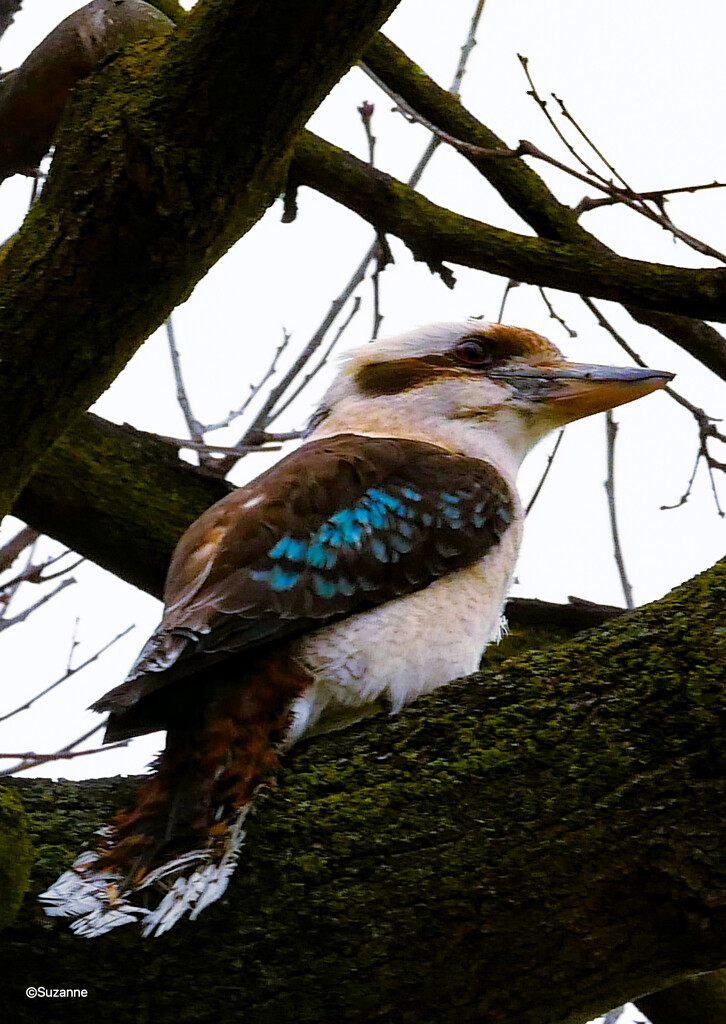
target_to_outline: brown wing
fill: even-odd
[[[165,592],[166,610],[161,625],[146,645],[127,680],[93,706],[98,710],[122,711],[159,688],[246,650],[301,633],[424,587],[441,575],[479,560],[501,537],[514,516],[513,498],[499,474],[488,464],[413,440],[362,437],[346,434],[304,445],[247,486],[218,501],[193,524],[181,540],[170,565]]]

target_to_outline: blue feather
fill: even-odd
[[[317,574],[315,574],[313,581],[314,589],[319,596],[326,598],[330,598],[334,596],[336,592],[336,585],[332,582]]]
[[[403,553],[409,552],[413,546],[412,542],[396,534],[392,534],[388,539],[391,547],[396,551]]]
[[[403,507],[400,501],[385,492],[375,488],[369,488],[366,493],[372,497],[375,501],[384,507],[389,509],[398,511]]]
[[[389,561],[389,557],[388,552],[383,542],[377,538],[371,538],[371,550],[374,556],[377,560],[385,563]]]
[[[271,588],[276,591],[291,589],[300,578],[300,573],[294,572],[285,572],[279,565],[275,565],[272,570],[256,571],[252,572],[252,578],[257,581],[268,583]]]

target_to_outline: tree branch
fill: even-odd
[[[232,486],[179,460],[176,448],[160,441],[153,435],[112,424],[88,413],[50,452],[21,495],[13,510],[16,515],[127,581],[159,597],[173,548],[188,525],[215,501],[229,493]]]
[[[402,183],[306,131],[296,146],[294,158],[299,181],[320,191],[358,213],[378,230],[395,235],[407,244],[416,258],[428,263],[438,273],[444,260],[530,283],[688,315],[700,315],[717,321],[726,320],[726,269],[689,269],[635,260],[584,247],[516,234],[487,225],[438,206]],[[726,379],[726,359],[722,371]]]
[[[64,117],[48,182],[23,227],[0,254],[0,434],[24,439],[4,452],[0,513],[7,510],[49,446],[111,382],[139,345],[187,295],[219,257],[258,220],[283,187],[291,144],[307,119],[396,4],[396,0],[276,0],[254,5],[244,0],[203,0],[176,31],[123,52],[75,89],[72,110]]]
[[[385,83],[428,119],[450,134],[484,149],[507,149],[506,144],[428,76],[393,43],[379,32],[365,51],[364,60]],[[575,212],[558,201],[541,178],[521,159],[486,159],[467,154],[463,154],[496,189],[508,205],[540,236],[582,246],[589,246],[598,252],[611,252],[608,247],[579,224]],[[709,324],[681,316],[626,305],[626,309],[635,320],[659,331],[723,378],[726,374],[726,339]]]
[[[726,794],[726,698],[722,684],[726,637],[718,627],[726,610],[726,561],[663,599],[575,640],[449,686],[393,718],[379,717],[346,732],[309,743],[290,758],[277,788],[261,799],[230,894],[195,921],[150,944],[124,928],[90,946],[66,932],[41,932],[29,897],[24,917],[6,935],[6,995],[18,1024],[38,1018],[23,989],[42,975],[44,984],[87,987],[90,1001],[113,1006],[118,1024],[143,1018],[178,1021],[180,1006],[189,1020],[212,1023],[242,1013],[250,1024],[295,1018],[304,1024],[438,1021],[536,1024],[582,1021],[613,1005],[723,964],[726,941],[726,844],[721,810]],[[57,784],[34,780],[14,785],[27,804],[39,854],[31,891],[47,885],[132,788],[123,780]]]

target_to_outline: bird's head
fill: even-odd
[[[437,323],[353,350],[344,357],[343,365],[312,421],[312,433],[317,437],[348,431],[376,435],[415,437],[516,467],[530,448],[549,431],[577,419],[621,405],[665,386],[673,374],[637,367],[621,368],[568,362],[552,342],[526,329],[472,319],[460,322]]]

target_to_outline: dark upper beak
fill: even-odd
[[[665,386],[674,377],[673,373],[638,367],[612,367],[590,364],[563,362],[543,365],[515,361],[492,369],[489,374],[491,378],[509,384],[518,398],[534,403],[543,403],[549,407],[555,420],[562,424],[633,401]]]

